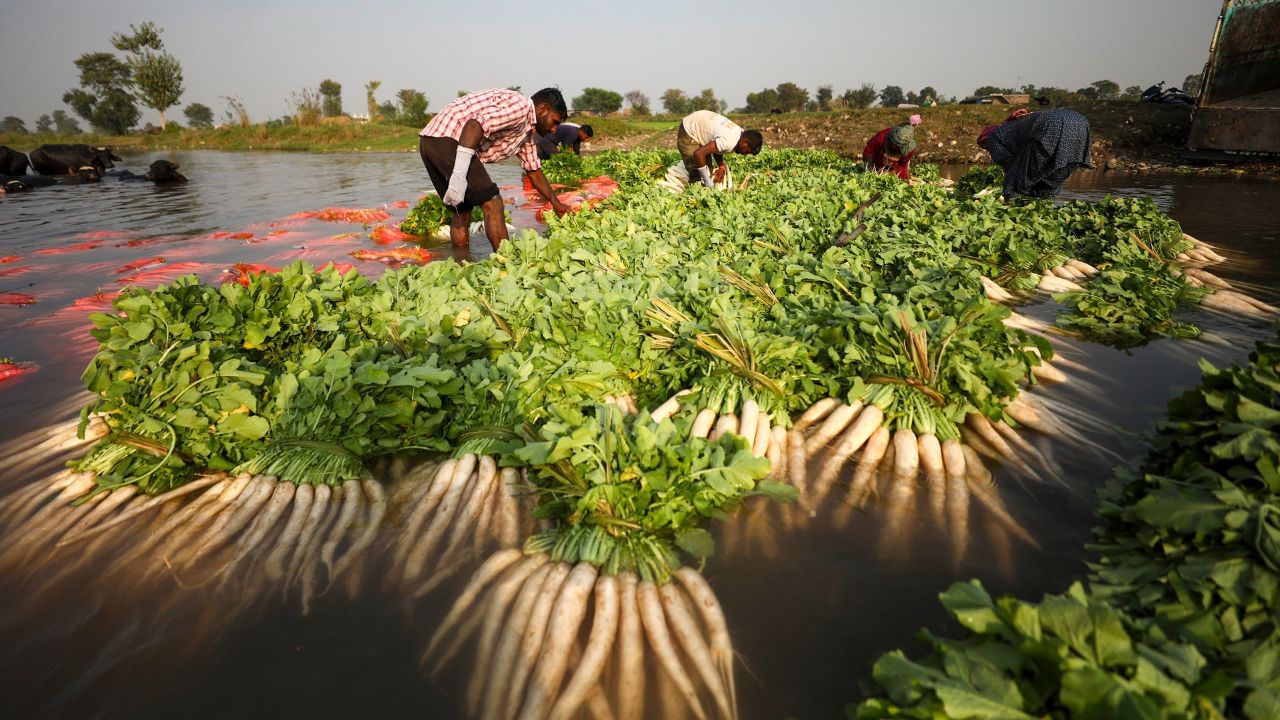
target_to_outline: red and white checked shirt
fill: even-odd
[[[532,172],[541,168],[535,143],[536,114],[533,102],[520,92],[497,88],[472,93],[456,99],[444,107],[420,132],[422,136],[459,139],[466,121],[475,120],[482,126],[483,138],[477,148],[477,156],[483,163],[496,163],[518,153],[524,170]]]

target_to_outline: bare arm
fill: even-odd
[[[466,122],[459,136],[459,145],[473,150],[477,148],[484,136],[482,126],[476,120],[472,119]]]
[[[706,167],[708,164],[708,158],[715,156],[718,162],[723,164],[723,158],[718,152],[715,141],[713,140],[697,149],[693,154],[695,162],[695,167]]]
[[[525,172],[531,184],[551,205],[553,210],[560,216],[572,211],[570,207],[559,200],[549,183],[541,169]]]

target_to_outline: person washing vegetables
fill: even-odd
[[[548,87],[529,97],[515,91],[498,88],[471,93],[449,103],[420,132],[420,154],[433,184],[444,204],[451,210],[450,235],[454,246],[467,247],[469,239],[468,222],[474,206],[482,209],[486,234],[495,251],[508,236],[500,191],[485,171],[483,163],[494,163],[517,154],[531,185],[547,200],[558,216],[572,211],[555,194],[542,171],[537,151],[535,130],[540,136],[553,132],[568,113],[560,90]]]
[[[1015,111],[1000,125],[991,125],[983,129],[977,140],[978,145],[989,152],[993,161],[1005,169],[1004,197],[1009,200],[1020,196],[1046,198],[1054,197],[1077,167],[1092,168],[1090,127],[1086,118],[1074,110],[1062,108],[1031,113],[1024,110]]]
[[[561,151],[570,152],[581,155],[581,143],[595,136],[592,126],[588,124],[579,125],[574,123],[562,122],[554,131],[540,135],[537,141],[538,155],[541,160],[545,160]]]
[[[708,110],[700,110],[683,117],[677,136],[677,147],[683,161],[669,169],[667,179],[675,187],[682,187],[696,177],[707,187],[713,188],[726,182],[728,170],[724,155],[730,152],[745,155],[756,155],[761,151],[763,144],[762,134],[756,130],[745,130],[724,116]],[[715,170],[711,170],[708,164],[713,158],[716,164]]]
[[[868,171],[892,173],[904,180],[910,180],[910,163],[915,154],[914,128],[921,123],[921,115],[912,115],[907,124],[883,129],[869,140],[862,153],[863,159]]]

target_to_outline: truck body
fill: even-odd
[[[1222,6],[1206,66],[1187,144],[1192,154],[1208,157],[1227,155],[1242,156],[1238,159],[1264,159],[1280,157],[1280,0],[1226,0]]]

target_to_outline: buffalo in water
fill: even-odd
[[[109,173],[107,177],[113,177],[122,181],[135,181],[144,180],[159,184],[165,184],[183,182],[188,180],[185,176],[178,172],[179,165],[170,161],[161,159],[152,162],[147,172],[141,176],[127,170],[116,173]]]
[[[44,175],[76,175],[84,168],[94,168],[99,176],[108,168],[114,167],[114,161],[123,159],[113,153],[110,147],[94,147],[84,144],[45,144],[30,152],[30,164],[37,173]]]
[[[29,166],[29,161],[26,155],[18,151],[13,150],[5,146],[0,146],[0,175],[9,176],[24,176]]]

